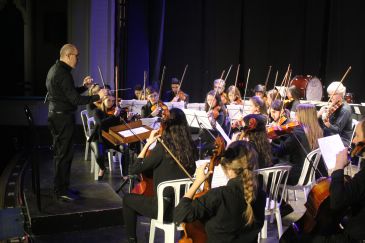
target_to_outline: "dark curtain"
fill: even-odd
[[[249,1],[227,0],[223,1],[215,0],[188,0],[182,1],[146,0],[144,5],[148,5],[148,19],[149,61],[151,81],[159,80],[163,64],[167,67],[166,78],[163,89],[168,90],[171,77],[181,78],[185,65],[190,64],[181,89],[190,94],[190,102],[203,102],[206,92],[213,88],[212,81],[219,77],[223,69],[227,72],[230,65],[234,65],[227,80],[227,86],[234,84],[237,65],[242,64],[238,83],[242,90],[245,85],[248,67],[251,69],[247,95],[252,96],[251,90],[257,83],[264,83],[269,65],[273,66],[267,88],[272,88],[275,71],[279,70],[279,81],[281,81],[288,65],[291,64],[293,75],[311,75],[319,77],[326,88],[331,81],[340,79],[350,64],[353,68],[344,83],[348,91],[355,93],[355,98],[358,102],[363,101],[362,95],[364,72],[364,34],[363,27],[365,23],[363,12],[365,10],[361,1],[349,0],[341,0],[273,1],[267,0]]]

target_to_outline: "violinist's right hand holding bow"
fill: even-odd
[[[152,110],[151,116],[154,116],[152,117],[158,116],[159,112],[160,114],[161,109],[162,108],[158,107],[153,111]]]
[[[200,166],[201,167],[196,168],[195,175],[196,177],[192,185],[189,190],[188,190],[184,196],[185,197],[192,199],[202,183],[214,172],[212,171],[208,171],[206,172],[207,167],[208,169],[208,162],[205,163]]]

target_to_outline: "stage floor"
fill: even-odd
[[[29,193],[31,189],[31,182],[30,169],[26,174],[25,179],[24,188],[33,204],[29,208],[33,211],[32,214],[41,217],[48,214],[63,214],[74,211],[74,212],[99,210],[102,208],[113,208],[117,210],[121,209],[124,192],[126,194],[129,186],[125,186],[119,194],[114,193],[122,181],[118,163],[112,163],[113,171],[108,170],[102,182],[95,181],[92,173],[90,173],[90,161],[84,161],[84,145],[77,145],[75,148],[75,154],[72,166],[71,181],[71,187],[79,189],[83,198],[82,200],[69,203],[60,201],[54,201],[52,192],[53,178],[53,171],[52,152],[46,149],[40,150],[40,157],[41,191],[43,207],[41,212],[37,212],[34,196]],[[124,226],[120,224],[112,226],[100,226],[98,220],[92,219],[93,226],[88,225],[85,229],[79,230],[73,230],[65,232],[60,229],[51,229],[58,227],[57,224],[51,226],[49,232],[40,232],[43,234],[31,234],[35,242],[86,242],[90,243],[109,242],[127,242]],[[288,225],[298,219],[305,212],[303,196],[302,193],[297,193],[298,201],[294,201],[290,202],[296,211],[283,219],[283,228],[286,229]],[[140,217],[138,225],[138,242],[148,242],[149,230],[149,219],[144,217]],[[276,223],[268,225],[268,238],[264,240],[260,242],[278,242]],[[163,242],[163,232],[157,229],[155,242]],[[99,198],[110,198],[103,201]]]

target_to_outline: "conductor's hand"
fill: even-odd
[[[106,89],[100,89],[98,93],[98,94],[100,97],[100,99],[102,99],[106,96],[108,95],[108,90]]]
[[[92,80],[91,76],[86,76],[83,81],[83,86],[84,86],[88,88],[90,88],[92,84],[93,78]]]

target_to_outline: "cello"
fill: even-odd
[[[184,236],[177,242],[182,243],[205,243],[207,240],[207,236],[204,227],[204,225],[201,221],[197,220],[191,223],[187,223],[183,224],[184,232]],[[220,136],[218,136],[215,141],[215,148],[212,156],[210,160],[209,165],[208,171],[214,171],[214,166],[218,165],[225,148],[225,144],[223,138]],[[212,183],[213,174],[210,174],[208,178],[204,182],[203,190],[195,194],[193,199],[196,200],[200,197],[207,193],[211,188],[211,181]]]

